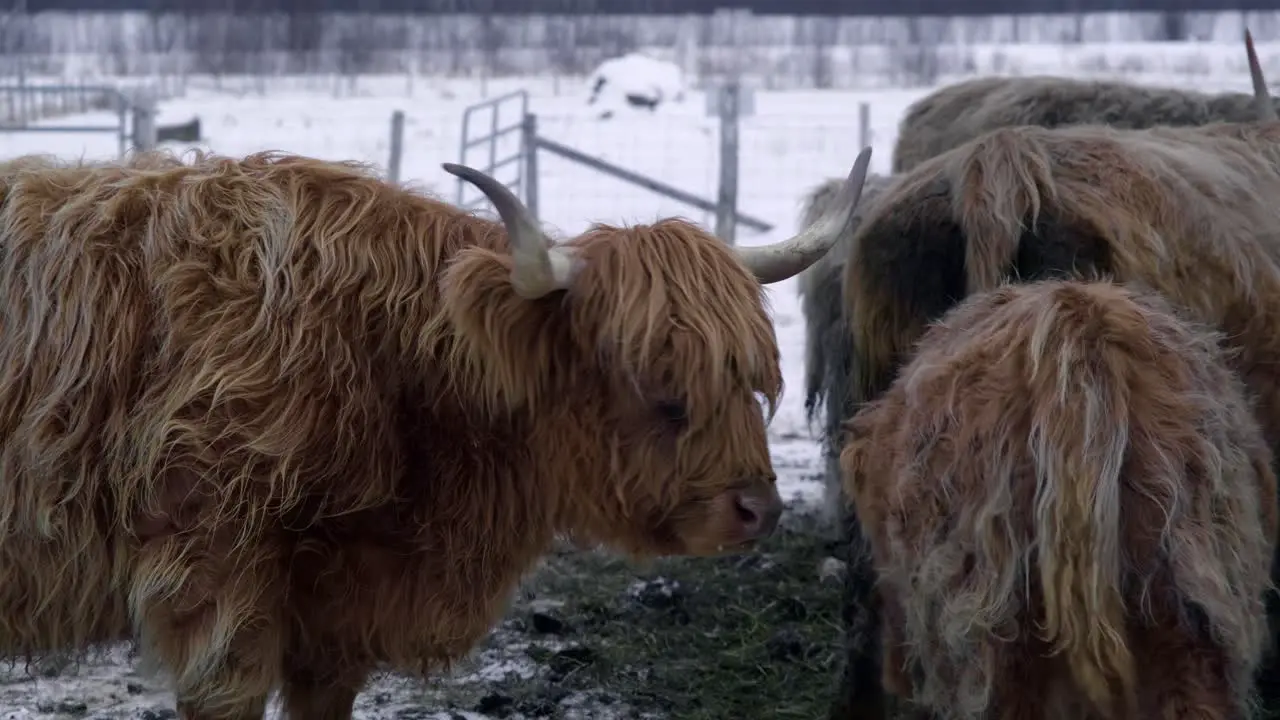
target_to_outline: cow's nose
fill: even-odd
[[[776,528],[783,510],[782,500],[773,486],[769,486],[768,490],[752,491],[741,491],[734,497],[734,505],[743,534],[748,539],[756,540],[769,536]]]

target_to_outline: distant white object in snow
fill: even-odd
[[[598,119],[608,119],[621,110],[647,110],[654,113],[660,105],[669,102],[682,102],[684,98],[684,78],[680,67],[673,63],[654,59],[637,53],[630,53],[603,61],[588,79],[589,98],[587,104],[599,108]]]

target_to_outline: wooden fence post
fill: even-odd
[[[388,178],[392,184],[400,182],[403,147],[404,113],[398,109],[392,113],[391,122],[390,147],[390,155],[388,165]]]
[[[531,113],[526,113],[522,121],[521,132],[521,151],[523,155],[523,177],[525,204],[535,218],[539,218],[538,171],[537,153],[538,147],[537,124],[537,116]]]
[[[132,102],[132,142],[136,151],[148,151],[153,149],[157,146],[156,105],[153,99],[148,95],[140,95]]]

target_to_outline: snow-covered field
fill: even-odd
[[[401,109],[406,117],[401,176],[405,182],[455,201],[458,183],[440,168],[442,162],[458,162],[464,108],[482,100],[479,89],[456,82],[421,81],[411,87],[403,79],[359,78],[354,93],[282,88],[263,94],[216,90],[211,81],[190,80],[187,95],[161,105],[159,123],[177,123],[199,116],[205,140],[199,146],[230,156],[275,149],[330,159],[359,160],[387,167],[391,112]],[[859,150],[859,104],[869,104],[873,172],[887,172],[899,117],[907,104],[933,89],[856,92],[757,92],[753,116],[742,119],[740,155],[740,210],[773,224],[774,230],[760,235],[740,227],[738,242],[747,246],[779,240],[794,229],[804,192],[822,179],[845,174]],[[656,113],[620,113],[612,120],[598,121],[585,102],[586,88],[561,88],[554,95],[546,81],[488,82],[488,97],[519,88],[529,89],[529,105],[544,136],[707,198],[715,198],[718,154],[715,126],[702,92],[690,91],[682,103],[667,103]],[[171,698],[122,659],[83,662],[78,673],[27,673],[20,667],[0,676],[0,720],[71,717],[116,718],[173,718]],[[539,158],[540,215],[551,228],[564,235],[580,232],[593,222],[634,223],[679,214],[711,226],[707,214],[543,152]],[[815,480],[820,457],[803,410],[803,324],[793,279],[768,287],[788,388],[770,433],[783,493],[805,502],[821,496]],[[360,697],[361,718],[482,718],[490,716],[452,711],[435,713],[416,681],[390,679],[379,682]],[[0,133],[0,157],[43,151],[65,157],[107,158],[116,155],[117,139],[107,133]],[[501,652],[481,651],[474,666],[446,682],[481,683],[506,671]],[[1199,88],[1248,91],[1247,77],[1196,77]],[[63,125],[112,124],[113,116],[61,117],[47,122]],[[616,716],[584,698],[580,718],[604,718]],[[483,168],[489,149],[480,146],[461,160]],[[514,134],[496,147],[499,159],[515,152]],[[500,125],[516,123],[515,105],[509,105]],[[489,126],[486,111],[472,121],[479,129]],[[1163,75],[1149,81],[1170,84],[1178,79]],[[1239,46],[1224,46],[1221,52],[1244,54]]]

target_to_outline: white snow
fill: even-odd
[[[272,148],[329,159],[352,159],[387,166],[390,116],[397,108],[406,114],[402,177],[409,183],[453,201],[457,185],[439,164],[458,160],[463,108],[481,99],[479,87],[455,81],[406,83],[404,78],[365,78],[345,88],[340,98],[322,81],[309,91],[304,83],[268,79],[250,84],[267,90],[264,94],[217,91],[211,79],[191,78],[187,95],[161,105],[159,123],[177,123],[199,115],[206,140],[200,146],[233,156]],[[741,121],[739,210],[774,224],[774,230],[758,235],[740,227],[738,244],[753,245],[781,240],[795,229],[804,193],[825,178],[844,176],[859,150],[858,107],[869,103],[872,172],[887,173],[898,121],[906,105],[933,89],[912,90],[756,92],[754,115]],[[542,135],[705,197],[716,197],[717,140],[701,91],[686,90],[684,103],[664,104],[663,113],[621,113],[606,124],[596,121],[583,93],[555,94],[545,79],[487,82],[489,97],[526,87]],[[636,223],[677,214],[711,226],[707,214],[543,152],[539,159],[540,213],[548,227],[564,235],[581,232],[593,222]],[[770,428],[772,450],[783,495],[813,502],[821,497],[819,452],[803,411],[803,324],[794,279],[767,287],[788,388]],[[59,702],[92,701],[95,714],[172,707],[155,682],[131,675],[135,671],[118,661],[85,662],[79,678],[30,678],[20,671],[0,674],[0,718],[22,719],[56,717]],[[112,158],[118,141],[108,133],[0,133],[0,158],[42,151],[65,157]],[[1195,75],[1194,86],[1206,90],[1249,90],[1240,46],[1196,46],[1231,74]],[[370,688],[359,700],[360,718],[456,718],[459,714],[401,714],[384,699],[414,692],[409,681],[391,677]],[[453,681],[477,681],[526,668],[489,663],[484,650]],[[1159,84],[1188,83],[1188,77],[1168,73],[1169,63],[1148,57],[1161,74],[1136,79]],[[109,113],[51,119],[60,126],[114,123]],[[1027,57],[1029,66],[1040,67],[1035,49],[1004,47],[1009,58]],[[500,144],[498,157],[514,153],[515,136]],[[1044,48],[1046,57],[1056,57],[1061,47]],[[672,80],[655,73],[647,82]],[[598,708],[586,713],[603,720]],[[1105,58],[1105,48],[1091,51]],[[1239,64],[1225,58],[1239,54]]]
[[[631,53],[606,60],[589,76],[586,84],[588,95],[587,102],[596,112],[599,118],[609,118],[625,112],[650,113],[650,108],[635,104],[639,102],[652,106],[653,111],[684,100],[685,84],[681,68],[673,63],[656,59],[639,53]]]

